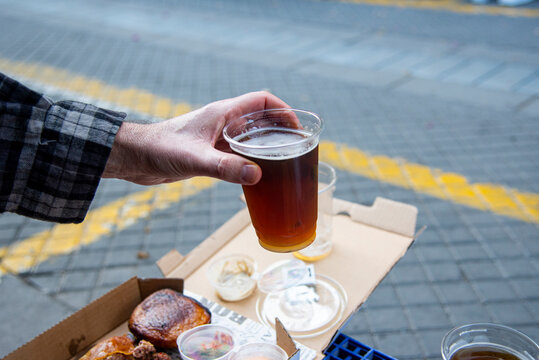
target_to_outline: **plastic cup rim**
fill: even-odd
[[[539,345],[532,339],[527,335],[518,330],[505,325],[485,322],[481,323],[474,323],[466,324],[454,327],[446,333],[442,339],[441,346],[441,353],[444,360],[450,360],[451,356],[458,350],[466,346],[461,346],[452,351],[447,354],[445,353],[444,348],[449,348],[447,342],[450,336],[459,331],[469,330],[469,331],[485,329],[494,329],[503,330],[514,334],[520,337],[524,340],[535,346],[539,352]]]
[[[328,184],[324,184],[325,186],[317,192],[319,194],[323,193],[336,186],[335,185],[337,180],[337,177],[335,169],[329,164],[325,162],[321,161],[319,161],[319,168],[320,166],[321,165],[327,167],[331,174],[331,182]]]
[[[305,110],[290,108],[274,108],[270,109],[260,110],[246,114],[245,114],[234,120],[233,120],[226,125],[223,130],[223,136],[228,143],[238,148],[252,150],[275,149],[290,147],[299,145],[312,140],[314,138],[318,137],[322,131],[324,127],[324,123],[319,115],[313,112]],[[290,111],[305,114],[315,117],[319,122],[320,126],[315,132],[309,134],[309,136],[300,140],[285,144],[273,145],[252,145],[239,142],[230,137],[227,131],[234,122],[240,119],[244,118],[260,113],[266,112],[285,111],[283,110]]]

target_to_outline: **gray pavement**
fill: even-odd
[[[269,89],[295,107],[310,109],[321,114],[328,124],[322,139],[356,147],[372,155],[384,155],[463,175],[471,183],[493,183],[533,194],[539,193],[539,24],[537,18],[459,14],[439,11],[315,1],[114,1],[0,1],[0,58],[19,63],[38,62],[123,88],[135,87],[180,102],[197,105],[255,90]],[[419,208],[418,226],[429,226],[344,329],[347,334],[398,359],[439,359],[440,340],[445,332],[457,325],[473,322],[495,322],[515,327],[539,341],[539,225],[450,202],[339,170],[336,197],[369,205],[377,195],[413,204]],[[0,280],[0,356],[132,276],[160,276],[154,262],[173,247],[186,254],[241,208],[239,185],[220,183],[161,211],[154,212],[131,226],[63,256],[54,257],[22,273],[4,275]],[[55,225],[4,213],[0,217],[0,247],[12,244]],[[101,184],[92,208],[145,188],[119,181],[105,180]],[[71,94],[28,79],[27,84],[58,98]],[[45,316],[19,316],[24,307],[46,309]],[[138,251],[148,251],[149,259],[137,257]]]

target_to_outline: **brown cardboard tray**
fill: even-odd
[[[319,352],[319,359],[323,349],[328,345],[337,329],[355,312],[408,249],[414,240],[417,214],[417,207],[378,197],[371,207],[336,199],[334,200],[333,251],[327,258],[315,262],[315,272],[330,277],[342,285],[346,291],[348,300],[343,317],[327,332],[316,337],[297,339],[303,344]],[[293,258],[292,254],[283,254],[268,252],[259,245],[249,217],[247,209],[243,209],[185,257],[173,250],[158,261],[158,265],[165,276],[183,278],[187,289],[203,296],[255,321],[260,321],[256,314],[256,302],[261,293],[258,289],[253,295],[239,302],[224,302],[218,298],[206,277],[207,266],[216,258],[231,254],[247,254],[257,262],[259,269],[264,269],[269,265],[280,260]]]

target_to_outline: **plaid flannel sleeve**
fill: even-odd
[[[65,101],[55,103],[5,75],[0,72],[0,212],[6,211],[43,220],[65,223],[78,223],[82,222],[93,199],[110,152],[116,133],[126,115],[79,102]]]

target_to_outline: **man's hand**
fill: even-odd
[[[195,176],[209,176],[235,183],[250,185],[257,183],[261,177],[261,169],[254,163],[240,156],[233,154],[222,135],[222,130],[227,123],[241,115],[260,110],[274,108],[289,108],[287,104],[272,94],[265,92],[253,92],[234,98],[214,102],[192,112],[160,123],[148,124],[123,123],[117,134],[104,172],[102,176],[106,178],[118,178],[144,185],[167,183],[185,179]]]

